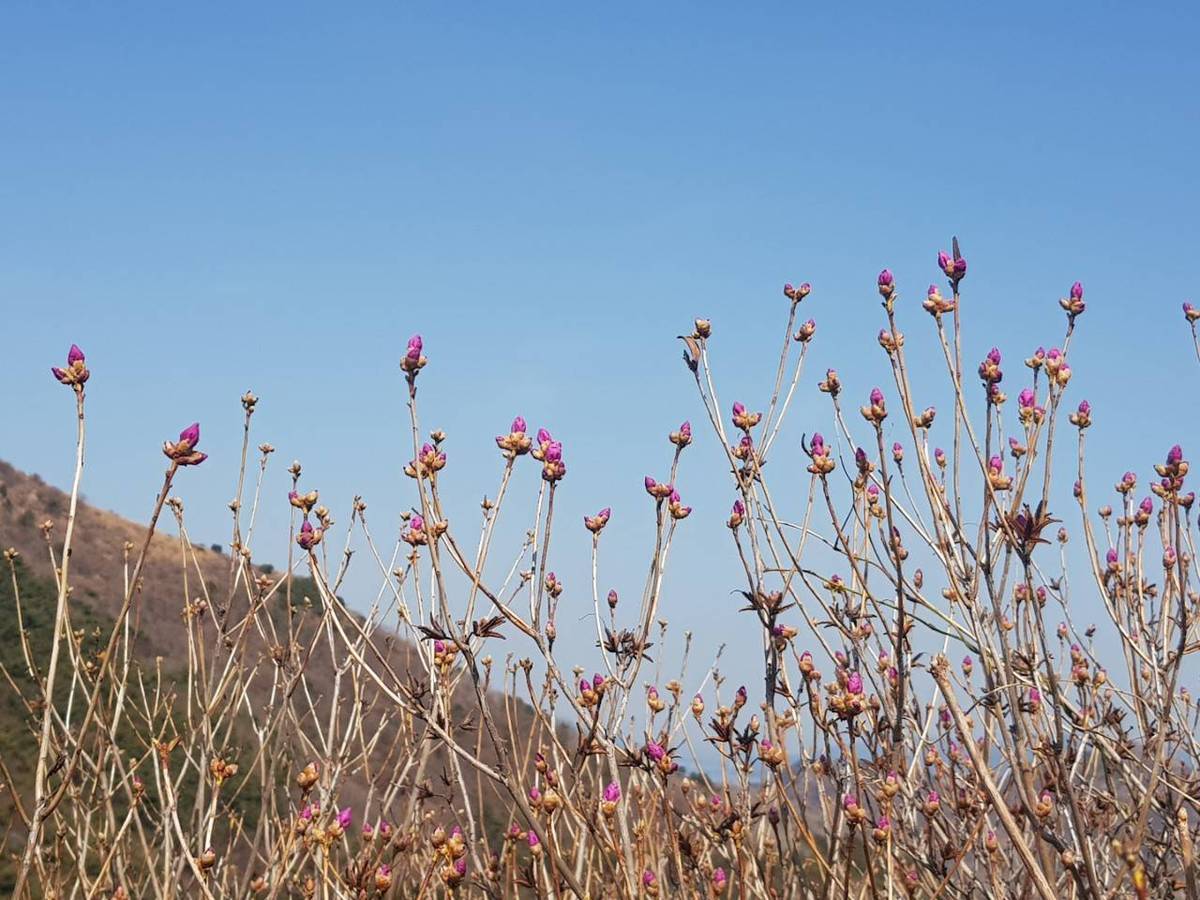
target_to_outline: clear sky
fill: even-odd
[[[874,276],[885,265],[896,271],[912,353],[931,350],[932,325],[917,305],[953,233],[972,264],[966,285],[968,360],[999,344],[1015,380],[1020,358],[1063,332],[1057,301],[1077,277],[1088,287],[1069,396],[1095,404],[1093,479],[1111,483],[1128,467],[1145,476],[1174,440],[1195,444],[1195,363],[1178,307],[1195,289],[1200,7],[1114,4],[872,4],[662,4],[6,4],[0,18],[0,374],[6,413],[0,426],[0,456],[61,486],[71,468],[72,401],[47,372],[77,340],[91,361],[88,498],[132,518],[145,519],[162,470],[161,442],[199,418],[210,461],[178,484],[196,539],[227,543],[244,389],[261,395],[255,438],[277,446],[257,558],[278,561],[285,555],[287,463],[296,457],[344,526],[351,497],[361,493],[383,542],[415,495],[399,469],[408,457],[398,362],[409,334],[422,332],[431,363],[421,376],[424,423],[449,432],[446,486],[463,528],[500,475],[492,439],[517,412],[563,439],[568,466],[554,564],[584,616],[588,586],[582,513],[612,505],[601,581],[634,599],[644,578],[652,511],[641,477],[666,474],[668,430],[691,417],[701,438],[684,463],[679,485],[697,513],[680,528],[663,614],[697,633],[697,659],[729,640],[731,678],[756,679],[756,627],[734,611],[738,572],[723,521],[733,496],[674,339],[698,313],[713,318],[722,399],[765,405],[787,303],[778,290],[785,280],[813,282],[804,310],[820,327],[773,480],[795,510],[805,481],[797,447],[800,433],[831,429],[827,401],[813,386],[827,365],[840,369],[851,404],[886,377]],[[596,668],[582,619],[563,655]],[[513,499],[531,511],[537,476],[530,462]],[[348,582],[353,604],[369,601],[372,576]],[[940,361],[927,352],[922,384],[934,384]]]

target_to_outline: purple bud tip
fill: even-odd
[[[739,499],[734,501],[732,509],[733,513],[740,516],[744,515],[745,509],[743,502]]]
[[[197,447],[200,437],[200,428],[198,423],[194,423],[180,432],[179,438],[180,442],[187,442],[190,447]]]
[[[894,277],[891,271],[886,268],[880,272],[877,280],[880,287],[891,287],[894,283]]]
[[[1034,407],[1036,400],[1033,390],[1029,388],[1023,388],[1018,397],[1018,401],[1021,408],[1030,409]]]
[[[539,444],[544,444],[549,443],[552,439],[551,433],[546,428],[539,428],[536,436]]]
[[[617,802],[621,797],[621,790],[618,783],[612,782],[606,786],[603,796],[605,801],[611,803]]]
[[[1146,497],[1141,502],[1139,507],[1142,513],[1149,515],[1153,509],[1153,504],[1150,497]]]
[[[1075,300],[1081,300],[1083,296],[1083,287],[1080,281],[1075,281],[1070,290],[1070,299]]]
[[[516,416],[512,422],[510,431],[515,432],[524,433],[526,430],[526,420],[521,416]]]
[[[423,530],[424,522],[422,516],[415,514],[410,519],[410,528],[414,531],[418,531]]]
[[[944,269],[951,261],[950,255],[944,251],[939,251],[937,257],[939,267]]]
[[[602,518],[607,519],[611,517],[611,508],[605,507],[598,513],[598,517]]]
[[[68,365],[73,365],[78,362],[82,362],[86,359],[83,352],[76,344],[72,344],[67,355],[67,361]]]
[[[644,485],[647,490],[651,490],[656,487],[657,483],[652,477],[647,475],[644,479]]]
[[[999,365],[1001,361],[1001,354],[998,348],[993,347],[987,354],[987,359],[994,364]]]
[[[308,519],[305,519],[302,524],[300,529],[301,533],[307,534],[311,534],[313,531],[313,527],[311,523]]]
[[[460,877],[466,875],[467,865],[466,857],[461,857],[455,861],[454,865],[456,873]]]
[[[1086,416],[1090,414],[1091,406],[1087,399],[1080,402],[1078,409],[1078,413],[1082,416]]]
[[[872,405],[879,406],[883,404],[884,400],[883,394],[880,388],[876,387],[871,390],[870,397]]]
[[[655,875],[651,870],[647,870],[643,873],[642,880],[643,883],[647,888],[655,884],[657,880]]]
[[[547,446],[544,455],[546,461],[553,462],[557,462],[561,460],[562,452],[562,446],[561,442],[555,441],[550,441]]]
[[[337,822],[343,829],[347,829],[350,827],[352,820],[352,807],[345,807],[340,810],[337,817]]]
[[[689,421],[685,421],[680,425],[679,432],[682,434],[690,436],[692,432],[692,428]]]
[[[528,843],[531,848],[536,847],[540,844],[540,840],[535,832],[531,830],[528,833]]]
[[[744,405],[740,402],[735,401],[732,408],[733,415],[737,416],[741,416],[745,413],[745,409]]]
[[[853,672],[848,676],[847,683],[847,689],[849,693],[856,695],[863,693],[863,681],[861,675],[857,672]]]
[[[1167,464],[1177,464],[1183,459],[1183,452],[1180,445],[1176,444],[1170,450],[1167,456]]]

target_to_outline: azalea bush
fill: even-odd
[[[76,346],[53,375],[73,393],[78,431],[76,471],[64,532],[49,543],[57,578],[50,654],[24,653],[31,681],[9,681],[30,711],[25,751],[37,767],[12,821],[16,896],[513,897],[1168,897],[1195,897],[1200,710],[1182,685],[1198,638],[1188,458],[1178,445],[1141,460],[1115,485],[1089,480],[1085,449],[1095,410],[1069,396],[1072,347],[1087,307],[1079,282],[1058,303],[1062,334],[1053,348],[963,358],[966,261],[955,245],[937,256],[943,282],[910,301],[886,269],[877,278],[881,328],[876,339],[893,379],[850,401],[835,370],[806,380],[804,362],[818,328],[801,314],[811,287],[785,285],[779,363],[756,404],[718,399],[723,349],[716,324],[699,318],[683,338],[681,375],[695,382],[702,426],[665,427],[658,470],[643,477],[653,532],[645,577],[641,596],[620,598],[597,578],[612,510],[565,522],[554,512],[557,492],[569,489],[568,448],[518,415],[495,439],[498,469],[476,525],[450,520],[442,499],[448,480],[476,492],[484,477],[449,465],[442,433],[423,429],[419,386],[437,375],[436,356],[413,336],[399,365],[411,428],[410,503],[393,546],[376,543],[359,497],[342,525],[292,464],[293,557],[277,570],[254,560],[253,532],[262,487],[274,448],[251,440],[256,396],[242,397],[245,433],[224,584],[213,590],[202,577],[174,486],[205,459],[197,424],[164,445],[167,468],[142,545],[127,546],[118,614],[89,642],[72,630],[71,553],[84,459],[88,362]],[[688,539],[687,483],[728,478],[728,532],[739,566],[711,576],[737,586],[745,603],[724,615],[761,649],[762,680],[738,687],[688,657],[688,638],[661,623],[664,578],[675,541]],[[179,613],[188,653],[177,682],[137,654],[135,617],[143,568],[162,514],[176,518],[184,577]],[[553,563],[559,541],[590,539],[593,565],[568,580],[589,585],[596,647],[590,659],[560,659],[556,628],[564,583]],[[353,537],[363,544],[381,587],[370,609],[354,611],[339,599]],[[913,391],[915,365],[946,374],[940,412]],[[803,423],[804,439],[780,436],[798,395],[815,396],[825,403]],[[723,448],[722,472],[690,471],[688,447],[703,439]],[[909,359],[900,322],[935,336],[935,358]],[[649,651],[673,643],[685,664],[667,681]],[[541,471],[535,496],[509,490],[519,466]],[[9,552],[17,614],[22,614],[18,560]],[[1183,306],[1195,342],[1200,311]],[[525,529],[513,546],[500,520]]]

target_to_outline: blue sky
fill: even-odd
[[[0,432],[0,457],[62,485],[71,469],[71,399],[47,374],[73,340],[89,353],[90,456],[84,491],[95,504],[144,519],[162,470],[161,441],[199,418],[211,460],[179,483],[195,538],[226,543],[245,388],[262,397],[255,436],[277,446],[258,558],[285,555],[287,463],[295,457],[344,525],[352,495],[363,494],[380,540],[412,499],[398,362],[408,335],[422,332],[431,364],[421,378],[424,423],[449,432],[447,488],[465,526],[500,474],[491,438],[518,412],[564,439],[568,466],[555,564],[585,614],[587,541],[578,516],[612,505],[602,580],[633,598],[643,579],[652,513],[640,479],[666,473],[669,429],[702,416],[674,339],[699,313],[714,319],[722,398],[765,406],[785,310],[781,282],[811,280],[818,335],[773,478],[800,504],[799,434],[831,428],[828,407],[813,385],[827,366],[837,366],[852,399],[885,381],[874,274],[890,265],[908,302],[900,314],[913,349],[931,348],[932,326],[916,306],[952,233],[960,236],[972,268],[965,286],[969,360],[999,344],[1016,379],[1019,358],[1062,335],[1057,300],[1077,277],[1088,287],[1069,396],[1094,402],[1092,478],[1109,483],[1130,467],[1145,475],[1173,441],[1193,442],[1195,363],[1178,305],[1192,293],[1198,232],[1196,6],[859,4],[845,11],[791,4],[643,4],[207,5],[200,7],[10,4],[0,14],[0,302],[4,322],[0,369],[7,414]],[[728,639],[731,678],[754,679],[755,629],[734,611],[737,568],[722,521],[732,497],[713,438],[700,428],[679,482],[696,511],[678,539],[663,613],[696,633],[700,659]],[[515,498],[530,509],[537,479],[530,467]],[[566,649],[590,669],[588,640],[571,636]],[[369,600],[373,578],[349,581],[352,602]],[[933,397],[940,361],[918,373]]]

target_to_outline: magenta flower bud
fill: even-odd
[[[424,527],[424,522],[422,516],[415,514],[411,516],[409,521],[410,529],[414,531],[421,531]]]
[[[592,681],[592,686],[594,690],[599,691],[605,685],[606,679],[600,673],[594,673]]]
[[[732,407],[732,412],[734,416],[740,416],[744,415],[745,411],[745,407],[741,402],[735,401]]]
[[[852,794],[845,794],[843,800],[843,806],[846,811],[850,811],[855,809],[859,806],[857,798]]]
[[[664,748],[659,744],[653,741],[648,741],[645,750],[647,756],[654,762],[660,762],[666,755]]]
[[[467,869],[467,860],[465,856],[457,859],[454,863],[454,867],[456,874],[460,877],[465,876]]]
[[[603,797],[606,802],[615,803],[619,801],[622,795],[620,786],[617,782],[612,782],[607,785],[603,793]]]
[[[540,791],[536,786],[532,786],[529,791],[529,799],[535,803],[540,802],[542,795]]]
[[[743,705],[747,702],[748,696],[745,686],[740,686],[735,693],[735,699],[738,705]]]
[[[814,456],[821,456],[825,455],[825,445],[823,437],[820,433],[814,433],[811,442],[811,450]]]
[[[200,429],[198,423],[194,423],[180,432],[179,437],[180,443],[187,443],[189,449],[197,446],[200,438]]]
[[[1032,389],[1028,388],[1024,388],[1018,395],[1018,400],[1019,406],[1023,409],[1033,409],[1036,403],[1036,397]]]
[[[550,441],[547,446],[544,452],[544,459],[548,462],[557,462],[561,460],[562,454],[562,446],[561,442],[555,441]]]
[[[690,425],[690,421],[684,421],[679,428],[679,433],[690,438],[692,434],[692,426]]]
[[[857,672],[853,672],[848,676],[847,683],[847,690],[850,694],[857,695],[861,695],[864,689],[862,676]]]
[[[1071,300],[1077,301],[1083,299],[1083,287],[1080,281],[1075,281],[1071,288],[1069,295]]]
[[[1082,417],[1090,416],[1091,407],[1090,403],[1086,399],[1081,401],[1078,407],[1078,414]]]
[[[85,356],[82,350],[76,344],[72,344],[68,352],[67,358],[67,362],[69,366],[86,361],[85,360]]]
[[[579,689],[581,694],[585,693],[592,690],[592,686],[588,679],[584,678],[579,681]]]
[[[873,406],[882,406],[884,402],[884,397],[880,388],[874,387],[870,393],[870,401]]]
[[[352,808],[348,806],[339,810],[337,817],[337,824],[344,830],[349,829],[352,821]]]
[[[1176,443],[1170,450],[1167,456],[1166,461],[1168,465],[1174,465],[1182,461],[1183,453],[1181,446]]]
[[[723,867],[716,867],[712,874],[712,882],[713,886],[718,892],[723,891],[728,881],[728,877]]]
[[[1149,516],[1153,510],[1153,504],[1150,497],[1145,497],[1139,505],[1139,508],[1142,513]]]
[[[545,444],[552,441],[551,433],[546,428],[539,428],[536,435],[537,441],[540,444]]]
[[[944,450],[941,448],[935,448],[934,455],[935,460],[939,466],[946,466],[946,456]]]
[[[510,431],[516,433],[523,433],[527,430],[526,421],[523,417],[518,415],[512,422]]]
[[[304,806],[304,808],[299,815],[302,820],[309,821],[313,818],[314,812],[311,804]]]
[[[413,362],[417,362],[420,358],[423,347],[422,337],[418,334],[412,336],[409,340],[407,346],[406,357]]]
[[[894,442],[892,449],[893,455],[897,462],[902,460],[904,452],[903,446],[898,442]]]
[[[1114,548],[1110,548],[1106,554],[1106,561],[1109,566],[1116,566],[1119,558],[1117,550]]]
[[[528,844],[530,848],[535,848],[541,843],[537,835],[534,831],[530,830],[528,833]]]
[[[653,477],[647,475],[644,479],[644,484],[645,488],[648,492],[653,490],[657,487],[657,483]]]
[[[994,347],[988,352],[987,357],[988,361],[994,364],[999,365],[1001,361],[1001,354],[998,348]]]
[[[740,517],[744,516],[745,512],[745,508],[743,502],[739,499],[734,501],[732,508],[732,512],[736,515]]]
[[[644,887],[650,887],[655,885],[657,880],[655,874],[650,870],[648,869],[643,872],[642,880]]]
[[[880,288],[891,288],[894,284],[894,278],[893,274],[890,270],[885,268],[880,273],[877,280],[877,283]]]
[[[938,265],[942,270],[947,271],[951,269],[952,265],[952,258],[946,251],[939,251],[937,255]]]

